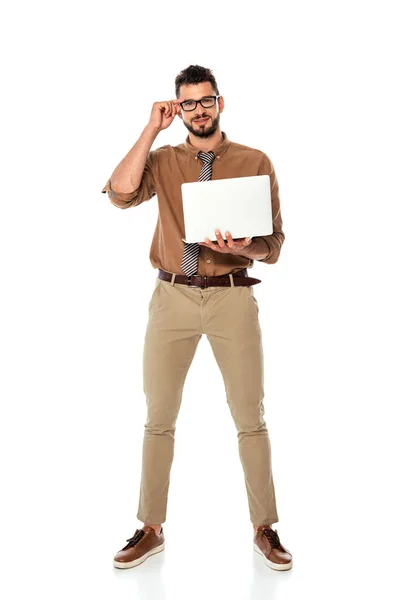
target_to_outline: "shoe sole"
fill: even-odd
[[[125,569],[134,567],[140,564],[146,560],[150,556],[163,551],[165,546],[165,541],[162,544],[150,550],[139,558],[132,561],[126,562],[122,562],[115,560],[113,562],[114,567],[121,569]]]
[[[292,560],[288,563],[277,563],[273,562],[266,558],[266,557],[259,547],[258,548],[257,544],[253,543],[254,550],[260,554],[264,559],[264,560],[269,567],[275,570],[288,570],[292,568]]]

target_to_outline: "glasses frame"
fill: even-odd
[[[197,108],[197,104],[200,103],[203,108],[211,108],[216,105],[216,103],[217,99],[221,97],[221,95],[211,95],[203,97],[199,100],[197,100],[189,99],[179,103],[183,111],[187,112],[191,112]],[[204,106],[201,102],[207,98],[213,98],[214,100],[214,104],[210,107]],[[183,108],[183,104],[188,101],[195,102],[195,107],[192,109],[187,109]]]

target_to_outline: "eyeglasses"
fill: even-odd
[[[202,107],[206,108],[210,108],[215,105],[216,101],[221,95],[215,95],[213,96],[208,96],[203,98],[199,100],[189,100],[179,103],[181,107],[184,111],[192,111],[196,109],[198,103],[200,103]]]

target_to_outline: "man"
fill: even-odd
[[[158,194],[159,215],[150,251],[150,261],[158,273],[149,307],[149,316],[144,345],[143,372],[147,411],[143,443],[141,487],[137,517],[143,524],[114,557],[114,567],[129,568],[142,563],[147,557],[164,549],[164,532],[162,526],[166,519],[167,499],[174,448],[174,435],[185,379],[201,336],[206,333],[224,379],[228,404],[237,429],[239,453],[243,469],[253,531],[254,549],[264,557],[267,565],[274,569],[285,570],[292,567],[292,557],[270,525],[278,521],[271,464],[269,434],[264,420],[263,355],[261,334],[258,318],[258,305],[252,286],[261,280],[249,277],[247,271],[256,261],[272,264],[277,261],[285,238],[282,229],[278,183],[271,160],[261,151],[230,141],[220,127],[220,115],[224,109],[224,101],[211,70],[191,64],[175,78],[176,100],[154,102],[148,123],[134,146],[116,168],[102,190],[114,205],[122,209],[141,204]],[[273,234],[253,238],[232,239],[229,231],[216,231],[217,240],[190,244],[183,241],[185,234],[181,192],[183,182],[270,174],[273,226]],[[159,132],[170,126],[177,115],[189,132],[185,142],[175,146],[165,145],[155,150],[150,149]]]

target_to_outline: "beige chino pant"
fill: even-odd
[[[268,431],[263,417],[264,377],[262,335],[258,318],[259,310],[252,286],[233,286],[234,278],[230,275],[231,287],[214,286],[203,289],[162,280],[157,277],[149,306],[148,323],[144,342],[143,365],[143,383],[147,404],[147,417],[144,429],[140,493],[137,517],[142,523],[159,524],[165,522],[171,469],[174,452],[174,436],[185,380],[201,336],[206,333],[224,381],[227,402],[237,430],[239,456],[243,469],[251,522],[256,525],[272,524],[278,521],[271,461],[271,451]]]

